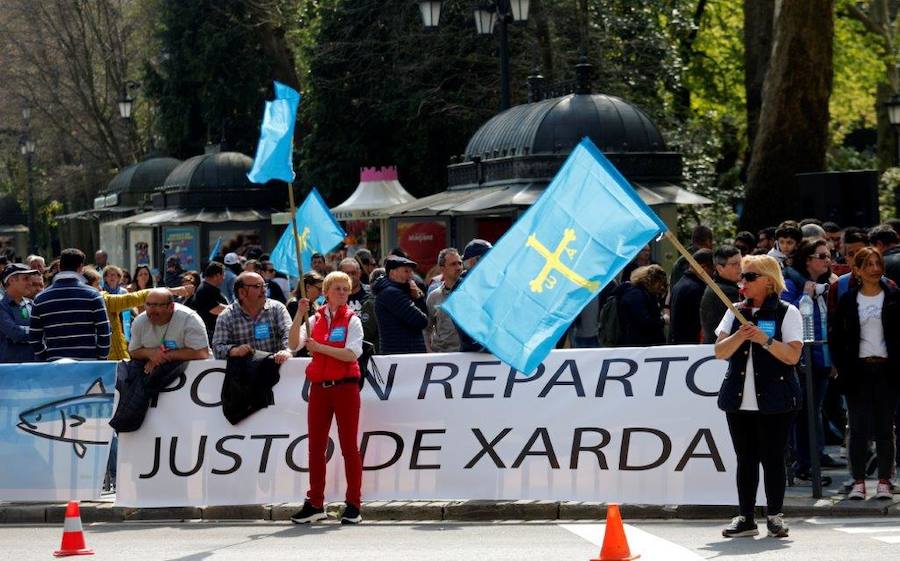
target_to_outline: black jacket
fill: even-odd
[[[714,344],[717,338],[715,330],[725,314],[727,307],[719,298],[711,288],[707,286],[704,290],[700,304],[700,319],[703,336],[702,342],[705,344]],[[738,285],[730,281],[723,279],[717,275],[715,281],[717,285],[732,302],[737,302],[741,299]]]
[[[639,346],[660,345],[665,343],[664,326],[658,298],[639,285],[629,283],[621,284],[614,293],[618,299],[618,313],[621,330],[621,337],[618,346]]]
[[[424,297],[416,300],[412,300],[408,285],[394,282],[386,276],[378,280],[372,287],[372,291],[375,296],[375,312],[378,328],[380,354],[393,354],[426,353],[423,331],[428,325],[427,309]]]
[[[223,413],[227,420],[234,425],[259,410],[274,404],[274,395],[272,389],[280,380],[279,367],[275,362],[273,354],[257,351],[252,355],[245,357],[228,357],[226,365],[226,372],[221,391],[221,397]]]
[[[718,407],[727,412],[738,411],[742,403],[746,370],[750,349],[752,348],[755,387],[759,411],[763,413],[785,413],[799,409],[802,401],[799,383],[794,366],[783,363],[760,345],[746,340],[730,358],[727,372],[719,392]],[[782,324],[789,305],[773,295],[767,298],[755,315],[748,306],[739,308],[743,315],[758,326],[761,320],[776,322],[773,340],[782,341]],[[739,328],[740,324],[736,318],[732,325],[731,333]]]
[[[885,271],[884,275],[890,279],[896,284],[900,285],[900,244],[885,251],[883,257],[885,264]]]
[[[116,388],[119,393],[119,401],[115,412],[109,423],[112,428],[119,432],[130,432],[138,430],[141,426],[151,403],[158,397],[159,393],[185,372],[187,365],[186,361],[166,363],[159,366],[148,376],[144,371],[146,360],[131,360],[129,361],[120,361],[117,366],[117,379]]]
[[[860,325],[857,301],[860,286],[853,286],[841,297],[829,324],[829,345],[832,355],[832,359],[842,379],[842,385],[845,389],[848,384],[852,384],[856,361],[859,357],[860,335]],[[900,369],[900,289],[890,287],[882,280],[882,288],[886,294],[882,311],[882,321],[891,369],[894,373]],[[900,381],[900,373],[897,380]]]
[[[669,342],[673,344],[698,344],[701,339],[700,304],[706,285],[696,274],[692,269],[684,272],[680,280],[673,287],[671,293]]]

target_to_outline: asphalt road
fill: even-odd
[[[603,535],[603,524],[532,522],[461,523],[386,523],[370,522],[353,528],[329,522],[304,528],[281,522],[188,522],[184,523],[126,523],[92,524],[84,526],[87,545],[96,551],[96,560],[247,561],[259,559],[270,561],[306,559],[431,561],[444,560],[586,561],[598,558]],[[792,529],[791,538],[781,540],[763,537],[726,540],[719,535],[724,522],[694,521],[648,521],[625,525],[632,553],[641,553],[641,560],[683,561],[714,558],[790,561],[811,559],[818,561],[890,560],[900,558],[900,522],[890,518],[820,519],[788,520]],[[5,558],[20,561],[49,559],[60,543],[61,527],[48,525],[21,526],[5,525],[0,526],[0,548]]]

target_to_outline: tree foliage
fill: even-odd
[[[224,140],[229,148],[246,153],[253,153],[258,135],[259,120],[265,99],[270,96],[272,75],[270,58],[265,56],[254,11],[248,3],[240,0],[198,0],[187,2],[176,0],[160,0],[157,38],[160,51],[154,59],[146,61],[144,71],[147,94],[154,100],[157,108],[157,126],[170,153],[176,157],[185,158],[201,153],[206,143]]]

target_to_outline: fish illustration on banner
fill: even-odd
[[[82,459],[87,451],[86,445],[106,445],[111,437],[111,430],[108,423],[111,416],[114,394],[107,391],[101,379],[97,378],[84,394],[44,403],[20,413],[18,427],[24,431],[38,437],[72,444],[75,454]]]
[[[113,411],[117,361],[79,361],[61,360],[47,363],[0,364],[0,456],[3,460],[0,472],[0,501],[35,501],[86,500],[99,498],[109,458],[109,442],[114,432],[108,423]]]

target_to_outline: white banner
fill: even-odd
[[[525,499],[626,502],[648,504],[735,504],[734,455],[723,413],[716,408],[716,397],[727,363],[714,359],[711,346],[669,346],[645,348],[554,351],[530,379],[486,354],[437,354],[375,357],[384,384],[370,378],[364,387],[359,437],[363,454],[363,500],[464,499]],[[197,362],[152,406],[140,431],[120,435],[117,504],[136,507],[252,504],[302,501],[307,490],[306,359],[293,359],[281,368],[281,380],[275,388],[275,404],[232,427],[224,418],[219,403],[225,363],[218,361]],[[342,501],[345,492],[343,466],[334,425],[331,434],[335,449],[328,462],[327,500]]]

